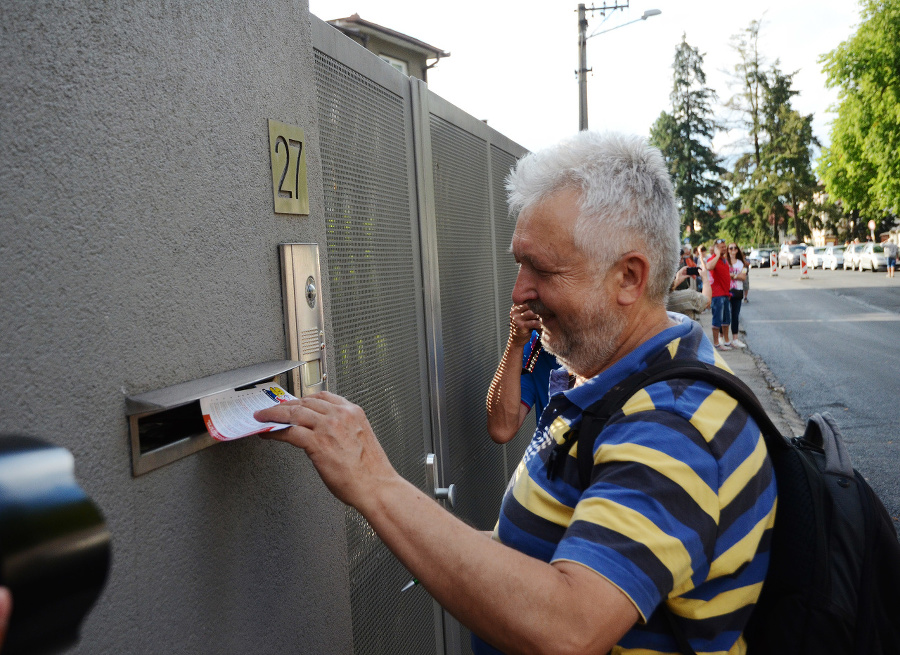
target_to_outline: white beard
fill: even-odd
[[[591,374],[606,367],[619,346],[621,337],[627,322],[624,314],[610,309],[600,309],[611,306],[604,297],[592,299],[594,304],[585,307],[579,314],[563,322],[557,314],[557,328],[552,331],[543,330],[542,343],[547,351],[555,356],[560,363],[571,373],[588,378]],[[528,303],[533,312],[541,315],[541,308],[546,312],[544,305],[536,300]]]

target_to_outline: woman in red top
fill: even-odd
[[[731,350],[731,346],[726,343],[730,341],[730,325],[731,321],[730,302],[731,293],[730,288],[731,282],[730,269],[726,259],[726,242],[722,239],[716,239],[712,250],[713,254],[707,261],[707,265],[712,291],[712,335],[715,348],[719,350]]]

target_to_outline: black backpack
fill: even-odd
[[[802,437],[787,439],[780,434],[751,390],[740,379],[724,370],[702,362],[672,360],[648,368],[623,380],[585,411],[577,431],[551,451],[548,473],[550,477],[576,441],[580,487],[588,488],[593,461],[593,443],[609,419],[641,388],[670,379],[702,380],[728,393],[754,418],[764,437],[774,467],[778,498],[770,555],[770,565],[763,589],[744,634],[750,655],[822,655],[837,654],[894,655],[900,653],[900,541],[884,506],[861,475],[854,470],[836,424],[828,413],[812,415]],[[670,611],[661,604],[683,655],[696,655]]]

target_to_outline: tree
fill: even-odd
[[[731,38],[731,45],[739,57],[732,76],[732,85],[739,90],[725,103],[725,107],[738,115],[735,127],[744,131],[746,137],[738,142],[745,148],[734,160],[731,171],[724,176],[731,187],[731,199],[728,205],[729,216],[726,222],[728,232],[738,238],[744,235],[752,235],[752,241],[758,242],[763,241],[769,230],[768,224],[772,215],[773,199],[767,189],[756,189],[760,178],[761,153],[764,140],[764,126],[763,107],[766,75],[764,71],[765,61],[759,50],[759,38],[762,25],[761,21],[753,20],[749,27]]]
[[[831,126],[831,145],[823,152],[818,170],[830,195],[843,201],[844,205],[854,213],[866,218],[883,219],[885,211],[896,214],[900,208],[900,83],[900,42],[896,39],[900,31],[900,0],[860,0],[861,21],[856,33],[833,50],[820,58],[830,88],[838,88],[837,117]]]
[[[703,57],[696,48],[690,47],[684,34],[682,41],[676,49],[673,65],[673,88],[670,95],[671,113],[663,111],[652,127],[650,141],[661,150],[669,167],[682,215],[682,222],[691,240],[695,240],[695,224],[700,226],[700,238],[706,238],[714,234],[716,224],[719,219],[719,208],[724,198],[724,186],[720,177],[724,170],[720,165],[720,159],[712,149],[712,139],[718,127],[713,115],[712,104],[716,97],[714,91],[705,85],[706,77],[702,67]]]
[[[799,238],[810,232],[810,222],[814,220],[813,199],[818,188],[812,165],[813,148],[819,145],[812,132],[812,115],[802,116],[791,106],[791,99],[798,93],[793,87],[794,73],[785,73],[779,69],[778,60],[767,71],[758,47],[761,21],[752,21],[749,27],[732,38],[732,46],[740,56],[733,77],[739,90],[725,105],[739,114],[738,126],[746,132],[744,151],[738,155],[726,179],[732,185],[732,198],[728,208],[731,215],[726,223],[731,234],[750,234],[755,241],[778,239],[780,224],[787,228],[788,218],[793,217],[793,229]]]
[[[794,233],[799,239],[810,234],[810,225],[815,217],[813,202],[814,196],[819,189],[812,165],[813,148],[820,145],[812,130],[812,114],[804,116],[792,108],[791,100],[798,92],[793,89],[793,78],[796,73],[786,74],[779,70],[777,62],[766,75],[763,112],[764,118],[763,126],[768,138],[760,150],[758,185],[764,197],[770,202],[774,218],[773,233],[778,235],[778,219],[793,215]]]
[[[759,167],[761,155],[761,136],[763,125],[763,114],[762,105],[765,76],[763,69],[765,61],[759,51],[759,34],[762,26],[761,21],[754,20],[746,30],[731,37],[731,47],[740,55],[732,79],[740,90],[725,103],[725,107],[740,114],[739,123],[746,131],[751,148],[747,155],[749,167]]]

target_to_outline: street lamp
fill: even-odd
[[[607,7],[605,3],[603,7],[587,9],[584,4],[578,4],[579,38],[579,67],[578,71],[579,93],[579,131],[588,130],[587,91],[587,79],[586,50],[586,41],[591,38],[640,21],[644,21],[653,16],[660,15],[662,10],[654,9],[646,10],[641,17],[609,29],[598,31],[586,36],[587,24],[586,11],[600,11],[613,10],[627,7],[627,4],[621,6],[617,4]]]

